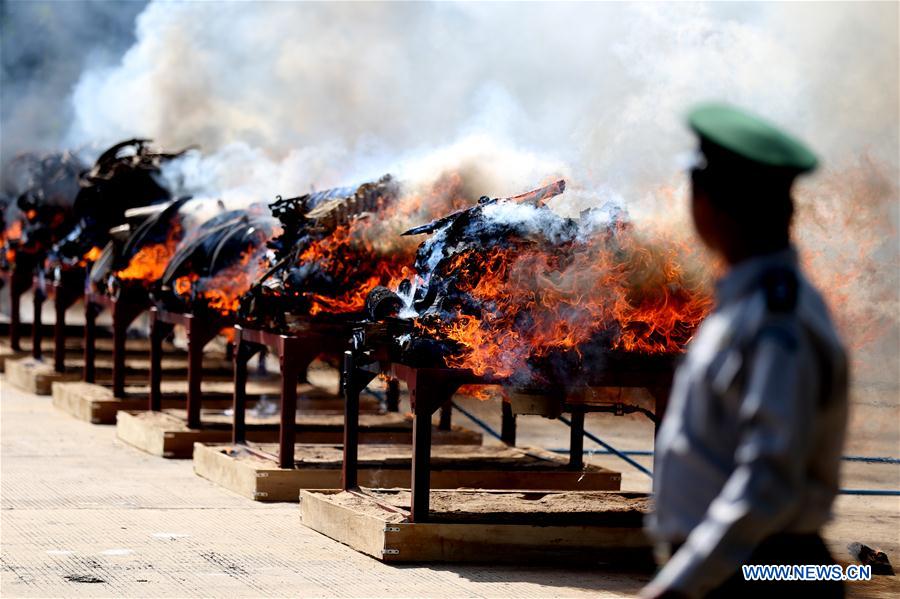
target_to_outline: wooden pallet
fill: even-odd
[[[61,373],[55,371],[52,361],[39,361],[29,357],[5,361],[5,373],[8,383],[24,391],[40,395],[50,395],[52,391],[52,384],[56,382],[75,381],[80,377],[79,373],[72,371]]]
[[[115,398],[109,386],[80,382],[61,382],[52,384],[53,406],[79,419],[96,424],[116,424],[116,416],[119,411],[139,411],[148,409],[149,385],[129,385],[125,387],[125,398]],[[204,394],[204,405],[210,408],[219,409],[229,408],[233,402],[233,383],[227,380],[215,381],[202,381]],[[162,408],[178,408],[185,406],[187,389],[187,380],[169,380],[161,382]],[[252,405],[262,396],[278,398],[279,382],[275,377],[260,379],[252,379],[247,383],[248,401]],[[326,400],[324,405],[330,407],[336,405],[336,400]]]
[[[223,357],[211,356],[204,356],[203,363],[203,372],[204,380],[230,380],[233,376],[233,367],[231,362]],[[136,356],[126,355],[125,364],[125,372],[126,380],[139,384],[146,382],[149,378],[150,362],[148,354]],[[161,360],[161,368],[164,372],[164,376],[185,377],[188,371],[187,357],[177,354],[173,356],[168,355]],[[97,378],[110,378],[113,367],[112,355],[99,354],[94,363]],[[76,366],[66,366],[80,373],[83,361],[79,358],[69,361]]]
[[[635,493],[567,491],[522,492],[491,490],[435,490],[431,492],[432,508],[427,523],[411,523],[408,518],[409,492],[401,490],[368,489],[352,492],[303,490],[300,494],[301,519],[304,525],[383,562],[480,562],[485,563],[522,562],[581,564],[614,563],[651,569],[653,563],[649,540],[642,529],[642,520],[649,507],[648,495]]]
[[[431,483],[433,488],[453,489],[462,487],[479,488],[619,490],[622,474],[596,466],[587,466],[584,470],[574,471],[568,469],[566,461],[555,454],[540,449],[447,443],[447,438],[441,439],[441,432],[434,428]],[[250,443],[247,447],[229,445],[197,444],[194,449],[194,469],[197,474],[243,496],[260,501],[296,501],[302,489],[337,489],[341,483],[342,452],[340,445],[318,445],[298,444],[295,448],[295,469],[280,469],[274,460],[264,457],[275,453],[276,447]],[[365,486],[390,487],[408,487],[410,483],[411,446],[379,445],[360,445],[360,482]],[[439,439],[445,442],[438,446]]]
[[[229,443],[232,439],[232,416],[216,410],[204,410],[201,419],[202,429],[188,429],[186,413],[184,409],[168,409],[161,412],[118,412],[117,435],[119,439],[151,454],[174,459],[190,459],[193,455],[195,443],[214,444]],[[303,443],[341,443],[343,438],[343,415],[329,410],[318,410],[316,400],[298,401],[301,410],[296,419],[296,439]],[[399,414],[379,414],[371,410],[361,415],[360,431],[362,443],[411,443],[411,427],[406,416]],[[279,416],[253,416],[249,411],[246,418],[248,429],[247,436],[250,441],[273,443],[278,439]],[[454,443],[481,444],[482,435],[457,427],[450,431],[439,431],[437,443]]]
[[[78,366],[67,366],[65,372],[59,373],[54,369],[52,356],[45,356],[43,360],[37,361],[30,357],[20,358],[16,360],[6,360],[5,370],[8,374],[7,378],[10,383],[23,390],[40,395],[51,395],[53,382],[76,381],[82,379],[82,368]],[[141,385],[149,379],[149,361],[145,358],[127,358],[125,364],[125,379],[127,385]],[[223,359],[211,358],[204,361],[204,380],[215,381],[230,381],[234,375],[229,362]],[[183,378],[187,375],[187,365],[185,360],[178,358],[170,358],[161,362],[165,376]],[[111,381],[112,359],[100,357],[95,361],[96,377],[99,383],[107,383]]]
[[[0,372],[5,372],[5,363],[8,361],[21,359],[27,357],[30,352],[24,350],[16,351],[11,348],[8,343],[0,343]]]
[[[9,345],[8,339],[0,341],[0,372],[4,372],[4,365],[7,360],[18,359],[31,356],[31,339],[28,335],[21,339],[21,350],[15,352]],[[98,338],[95,343],[100,373],[108,373],[111,369],[112,338]],[[66,359],[79,365],[84,353],[82,339],[79,337],[68,337],[65,341]],[[149,352],[149,341],[144,339],[129,339],[126,345],[126,355],[130,358],[146,358]],[[54,344],[52,336],[45,336],[42,344],[44,360],[49,362],[54,354]],[[166,343],[165,350],[168,359],[179,358],[186,361],[186,352]]]

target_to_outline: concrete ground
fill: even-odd
[[[194,475],[190,461],[170,461],[147,455],[116,441],[114,427],[87,424],[54,410],[50,398],[26,394],[12,388],[0,377],[0,594],[4,597],[255,597],[267,596],[512,597],[612,597],[634,595],[646,580],[646,575],[597,569],[566,570],[537,567],[500,567],[445,565],[422,567],[384,565],[301,526],[296,504],[261,504],[236,496]],[[900,497],[840,497],[835,522],[825,531],[835,556],[846,558],[845,544],[856,539],[886,549],[895,564],[900,565]],[[589,416],[587,428],[625,449],[650,449],[653,429],[640,417]],[[845,486],[899,488],[900,466],[848,464]],[[568,430],[558,422],[534,417],[520,419],[520,442],[565,448]],[[649,478],[613,457],[595,456],[592,461],[623,471],[624,489],[649,490]],[[873,583],[857,583],[848,589],[852,596],[898,596],[900,589],[895,579],[882,578]],[[466,400],[462,404],[495,426],[499,426],[499,409],[495,403]],[[462,416],[457,416],[457,423],[474,426]],[[649,467],[650,458],[637,458]]]

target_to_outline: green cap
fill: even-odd
[[[801,172],[812,171],[817,165],[817,158],[803,143],[762,119],[735,107],[719,103],[707,103],[695,107],[688,115],[688,124],[699,136],[742,158],[765,166]]]

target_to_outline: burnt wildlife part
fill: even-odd
[[[166,202],[172,199],[173,193],[161,174],[164,164],[183,155],[187,151],[165,152],[154,149],[149,139],[130,139],[115,144],[101,154],[90,169],[81,171],[78,178],[78,191],[74,199],[73,210],[77,221],[67,235],[56,244],[53,251],[56,261],[62,265],[72,265],[93,261],[110,240],[110,230],[127,222],[126,213],[135,208]]]
[[[164,270],[167,260],[184,234],[179,211],[190,198],[183,197],[162,205],[133,228],[126,228],[121,233],[113,231],[113,243],[108,244],[90,272],[90,285],[95,291],[115,297],[122,293],[133,292],[147,295],[158,279],[156,275]]]
[[[378,180],[352,188],[338,188],[286,199],[280,198],[270,206],[272,213],[280,222],[282,233],[267,243],[270,251],[265,271],[241,299],[238,314],[239,321],[247,327],[287,333],[301,328],[308,318],[339,320],[360,318],[364,309],[366,293],[379,282],[386,283],[393,273],[399,272],[403,261],[402,255],[381,255],[360,233],[369,219],[376,219],[398,198],[399,186],[391,176],[385,176]]]
[[[21,296],[32,287],[34,274],[39,276],[50,247],[75,223],[73,204],[77,189],[78,174],[84,168],[79,158],[70,152],[57,152],[42,155],[33,153],[20,155],[4,167],[3,177],[4,213],[0,269],[5,273],[6,287],[10,302],[10,344],[13,350],[20,350],[21,327],[20,308]],[[36,308],[42,303],[42,291],[38,290],[35,296]],[[32,330],[38,330],[42,326],[38,323]]]
[[[566,189],[564,180],[546,186],[511,198],[482,198],[477,205],[407,231],[406,235],[429,234],[417,249],[415,264],[416,278],[405,280],[393,290],[373,290],[367,301],[369,319],[385,322],[398,315],[415,323],[411,330],[395,336],[394,351],[405,364],[469,369],[513,381],[521,387],[589,383],[589,371],[597,369],[617,354],[679,354],[712,304],[707,292],[698,282],[683,273],[677,252],[662,242],[642,240],[625,212],[612,204],[583,212],[577,219],[560,216],[547,203]],[[397,309],[398,297],[404,305]]]
[[[75,200],[78,190],[78,178],[84,167],[78,156],[70,152],[56,152],[45,154],[22,154],[5,167],[3,187],[15,196],[16,213],[7,215],[7,226],[5,238],[8,242],[17,237],[15,252],[37,254],[42,259],[53,244],[72,227],[75,221]],[[17,235],[11,235],[10,227],[18,228]]]
[[[278,221],[258,209],[227,211],[202,224],[193,234],[192,239],[182,244],[169,261],[157,287],[151,293],[155,304],[163,308],[183,312],[190,311],[195,314],[214,313],[218,315],[233,315],[238,306],[239,299],[257,278],[266,249],[266,244],[278,228]]]
[[[525,265],[536,266],[554,284],[561,284],[560,273],[572,267],[571,254],[580,250],[586,239],[600,239],[601,250],[624,262],[628,256],[618,245],[630,228],[624,214],[608,208],[602,220],[590,212],[575,220],[556,215],[544,203],[565,190],[565,183],[561,181],[513,198],[497,199],[484,198],[476,205],[408,231],[410,235],[427,233],[432,235],[419,246],[415,263],[417,275],[415,284],[407,279],[394,290],[381,286],[372,290],[366,298],[366,322],[355,329],[350,349],[345,352],[342,377],[345,399],[344,490],[358,487],[358,399],[360,391],[380,373],[406,383],[414,416],[413,454],[409,522],[429,522],[431,416],[440,410],[440,427],[450,427],[453,395],[462,387],[502,385],[510,394],[541,398],[548,414],[571,413],[569,467],[575,470],[583,468],[584,415],[588,412],[643,413],[658,424],[664,409],[679,347],[670,352],[631,351],[612,345],[618,322],[606,322],[590,311],[582,311],[598,320],[591,331],[567,349],[563,344],[551,351],[528,332],[558,324],[536,308],[537,289],[509,266],[524,256],[540,258]],[[498,362],[470,362],[473,345],[459,331],[474,323],[481,337],[475,349],[500,350],[499,336],[514,334],[516,345],[528,353],[511,369]],[[593,400],[587,389],[619,389],[645,388],[655,403],[653,409],[620,401]],[[516,444],[516,404],[511,398],[512,406],[503,401],[501,438],[509,444]],[[511,282],[524,284],[523,300],[504,304]],[[568,296],[550,296],[565,309],[578,310],[579,305],[565,305]],[[501,327],[481,329],[482,322],[491,325],[497,318]],[[550,314],[564,323],[565,312]],[[485,285],[491,287],[491,296],[483,294]]]

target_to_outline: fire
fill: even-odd
[[[100,247],[94,246],[89,251],[84,254],[82,258],[78,263],[79,266],[84,267],[98,260],[104,250]]]
[[[103,248],[94,246],[82,257],[85,262],[93,262],[100,258],[101,253],[102,255]]]
[[[338,293],[321,293],[307,292],[303,293],[310,302],[309,314],[313,316],[322,313],[336,314],[358,312],[364,308],[366,297],[372,289],[379,285],[395,286],[410,274],[409,264],[412,257],[411,249],[381,254],[371,241],[368,219],[355,219],[348,224],[339,226],[328,236],[313,242],[299,255],[298,264],[315,264],[335,282],[332,288],[342,290]]]
[[[127,267],[116,274],[118,278],[124,280],[156,281],[161,277],[168,261],[174,253],[174,249],[163,243],[158,244],[152,244],[142,247],[131,259]]]
[[[174,281],[174,289],[179,296],[188,297],[192,294],[194,300],[201,298],[205,301],[207,307],[224,315],[236,312],[240,303],[240,297],[249,289],[251,285],[261,274],[263,265],[261,258],[265,251],[265,245],[255,247],[251,245],[241,254],[241,258],[234,264],[219,271],[215,276],[201,279],[197,274],[193,273],[180,277]]]
[[[152,282],[161,278],[170,259],[174,254],[182,233],[181,227],[178,223],[174,223],[169,232],[166,241],[162,243],[150,244],[141,247],[135,255],[131,258],[127,267],[117,272],[116,276],[121,280],[137,280],[147,282]]]
[[[455,342],[461,350],[447,359],[448,366],[472,369],[478,375],[510,376],[530,363],[555,354],[581,360],[587,346],[645,354],[676,353],[681,351],[713,304],[704,282],[684,269],[689,247],[671,243],[641,241],[628,226],[620,226],[612,235],[596,235],[584,243],[546,247],[529,244],[466,250],[454,255],[441,275],[452,277],[452,295],[466,298],[456,312],[440,320],[424,318],[417,325],[424,331]]]
[[[14,220],[6,229],[4,233],[5,240],[15,241],[20,240],[22,235],[22,231],[23,229],[21,220]]]
[[[174,281],[174,289],[177,294],[183,296],[190,294],[193,284],[200,278],[195,274],[190,272],[190,274],[180,277]]]

